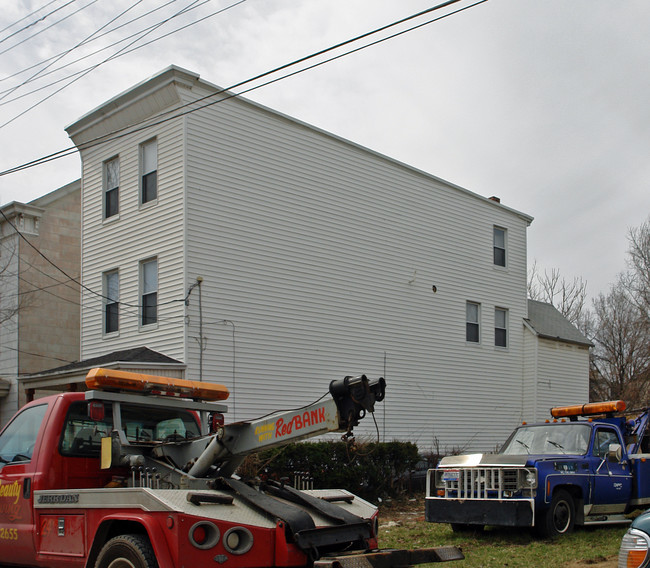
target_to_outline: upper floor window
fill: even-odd
[[[468,301],[466,304],[466,342],[478,343],[480,339],[480,326],[479,322],[480,314],[480,304]]]
[[[495,346],[503,347],[507,347],[507,322],[508,310],[501,308],[495,308]]]
[[[154,139],[141,145],[141,203],[144,204],[153,201],[157,199],[157,144],[157,140]]]
[[[493,237],[494,265],[506,267],[506,230],[498,227],[493,227]]]
[[[141,263],[141,326],[153,324],[157,322],[157,301],[158,279],[158,268],[157,259],[152,259]]]
[[[119,187],[120,169],[119,158],[114,158],[104,163],[104,217],[107,218],[118,214],[119,210]]]
[[[119,330],[119,275],[118,271],[112,271],[104,274],[104,333],[112,333]]]

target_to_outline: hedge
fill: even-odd
[[[352,446],[343,442],[311,442],[291,445],[258,453],[248,457],[237,472],[243,478],[280,479],[287,478],[289,483],[293,485],[296,474],[301,474],[313,481],[313,489],[330,488],[345,489],[370,501],[376,502],[379,498],[394,497],[405,491],[408,486],[409,474],[419,460],[417,445],[408,442],[368,443],[356,444]]]

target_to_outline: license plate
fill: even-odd
[[[458,470],[445,470],[442,475],[442,479],[444,482],[457,481],[459,480],[460,476],[460,471]]]

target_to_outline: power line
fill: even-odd
[[[27,83],[34,80],[50,67],[55,64],[67,55],[84,44],[99,33],[102,30],[120,18],[129,11],[133,9],[144,0],[137,0],[136,2],[111,19],[98,29],[92,33],[83,40],[62,53],[50,63],[36,72],[24,81],[3,94],[0,100],[4,99],[10,94],[14,92]]]
[[[303,57],[223,89],[170,110],[103,135],[82,144],[78,149],[85,150],[161,124],[215,104],[217,104],[306,71],[380,43],[464,11],[484,3],[489,0],[479,0],[469,5],[388,36],[315,64],[237,93],[229,93],[231,90],[268,76],[296,65],[387,29],[421,16],[457,3],[462,0],[450,0],[425,10],[340,43]],[[0,172],[0,177],[37,166],[72,154],[77,151],[77,147],[73,146]],[[200,102],[221,95],[228,92],[228,96],[189,110],[164,118],[160,118],[187,107],[195,105]]]
[[[44,20],[51,15],[66,7],[71,4],[77,0],[70,0],[65,4],[57,8],[41,17],[37,20],[31,23],[1,39],[0,38],[0,43],[1,43],[20,33]],[[4,31],[16,24],[12,24],[3,30]],[[45,6],[49,6],[52,2],[50,2]],[[35,12],[31,13],[34,14]]]
[[[29,107],[9,120],[0,125],[0,129],[10,124],[20,117],[24,115],[69,86],[74,83],[105,63],[116,57],[119,53],[125,50],[132,45],[151,32],[179,15],[184,13],[186,9],[185,8],[169,18],[160,22],[150,30],[134,40],[129,44],[117,51],[118,52],[91,67],[80,75],[76,77],[60,88]],[[195,4],[200,0],[194,0],[191,4]]]
[[[91,0],[88,4],[69,14],[57,21],[44,28],[0,52],[0,56],[23,44],[44,32],[73,16],[97,2],[99,0]],[[77,0],[70,0],[70,1],[53,12],[53,13],[75,2]],[[0,43],[2,42],[23,30],[20,30],[1,40]],[[42,18],[40,21],[46,18]]]
[[[0,33],[2,33],[30,17],[54,3],[59,0],[50,0],[48,3],[23,17],[11,24],[10,24],[1,30],[0,29]]]
[[[247,0],[239,0],[233,4],[213,12],[195,21],[179,27],[138,46],[128,49],[131,44],[105,60],[107,61],[127,55],[190,27],[198,24],[204,21],[236,6]],[[41,75],[40,79],[64,69],[118,45],[136,36],[151,32],[161,23],[152,25],[97,50]],[[87,71],[91,71],[95,68],[91,66],[67,75],[28,92],[1,103],[0,106],[5,105],[46,89],[69,79],[83,74]],[[201,2],[186,9],[183,15],[212,1],[213,0],[204,0]],[[0,94],[9,94],[15,90],[15,88],[11,88],[1,92]],[[32,81],[26,80],[23,85]],[[24,70],[13,75],[14,76],[24,71]],[[50,58],[46,62],[54,59]],[[31,67],[41,65],[41,63]]]
[[[148,16],[159,10],[163,9],[177,0],[171,0],[149,11],[108,30],[86,41],[84,45],[88,44],[116,31],[138,20]],[[30,70],[45,64],[57,58],[66,52],[64,51],[22,69],[12,74],[0,78],[0,83],[17,76]],[[53,70],[44,75],[48,75],[64,68],[85,58],[84,57]],[[133,36],[128,36],[128,37],[103,48],[91,54],[93,55],[127,39]]]

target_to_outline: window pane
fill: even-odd
[[[505,328],[506,326],[506,311],[502,309],[496,309],[495,312],[495,326],[499,328]]]
[[[18,414],[6,428],[0,438],[0,458],[4,463],[21,462],[30,461],[40,427],[48,406],[47,404],[41,404],[30,408]]]
[[[152,172],[157,170],[157,140],[152,141],[147,143],[142,146],[142,174],[144,175]]]
[[[153,260],[142,264],[143,288],[143,294],[146,294],[157,291],[157,261]]]
[[[106,189],[108,190],[116,188],[119,186],[119,159],[109,160],[105,165],[106,167]]]
[[[142,325],[146,325],[156,323],[157,319],[157,294],[156,292],[144,295],[142,299],[143,304],[142,307]]]
[[[105,311],[105,333],[111,333],[115,332],[119,330],[119,304],[115,302],[116,303],[107,303]]]
[[[119,209],[118,202],[118,189],[113,189],[106,192],[105,202],[105,215],[107,218],[117,214]]]
[[[116,272],[106,273],[106,294],[105,294],[110,301],[117,302],[119,298],[119,274]]]
[[[468,322],[466,325],[466,341],[471,342],[479,342],[479,328],[478,324]]]
[[[157,197],[157,173],[158,172],[154,171],[146,174],[142,177],[142,203],[146,203],[155,200]]]
[[[507,345],[507,331],[504,329],[495,329],[495,345],[501,347],[506,347]]]
[[[479,323],[478,322],[478,304],[476,304],[468,302],[467,305],[467,318],[466,316],[467,322]]]
[[[497,247],[501,248],[505,248],[505,233],[504,229],[494,228],[494,246]]]

